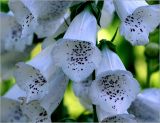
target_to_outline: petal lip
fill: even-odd
[[[17,67],[17,68],[14,73],[15,78],[16,78],[17,85],[23,90],[27,93],[27,103],[33,100],[38,100],[45,96],[48,92],[48,88],[49,84],[45,78],[40,72],[39,70],[30,65],[26,64],[22,62],[20,62],[16,65]]]
[[[132,45],[144,45],[148,43],[149,42],[149,38],[148,37],[150,32],[153,32],[160,23],[160,5],[149,5],[145,6],[141,6],[137,8],[131,13],[127,16],[126,17],[122,22],[120,29],[120,34],[124,36]]]
[[[57,43],[57,44],[54,49],[53,47],[52,53],[53,59],[56,61],[54,61],[58,66],[62,67],[63,72],[72,80],[78,82],[85,80],[93,71],[99,64],[101,59],[101,54],[99,50],[93,43],[86,41],[75,40],[65,39],[60,39]]]
[[[105,72],[98,76],[96,80],[94,80],[91,86],[90,91],[90,97],[92,101],[93,104],[100,106],[101,109],[107,109],[106,111],[115,114],[113,113],[118,114],[122,113],[128,109],[131,103],[136,97],[140,90],[139,84],[138,83],[133,77],[130,72],[122,70],[114,70],[116,71],[111,71]],[[92,93],[93,92],[95,93]]]

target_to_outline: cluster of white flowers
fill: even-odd
[[[129,71],[127,71],[118,55],[109,48],[105,43],[98,49],[96,40],[98,29],[97,20],[89,9],[85,9],[75,16],[67,29],[66,22],[70,17],[69,7],[76,4],[72,1],[59,1],[19,0],[10,0],[9,3],[10,13],[0,13],[1,19],[1,41],[1,54],[8,53],[12,53],[9,57],[12,60],[16,60],[13,64],[17,62],[17,56],[13,55],[12,50],[16,53],[22,51],[27,50],[27,46],[32,45],[33,34],[35,33],[39,38],[46,38],[40,53],[28,62],[20,62],[16,64],[16,68],[14,72],[14,76],[16,80],[16,84],[10,89],[8,93],[1,98],[3,111],[1,115],[3,122],[51,122],[51,115],[60,103],[64,95],[69,79],[72,80],[72,85],[76,96],[79,97],[81,103],[87,108],[92,110],[92,105],[96,105],[98,120],[103,122],[114,121],[135,122],[134,116],[128,114],[128,109],[140,91],[140,87],[137,81]],[[116,11],[121,21],[120,32],[132,45],[143,45],[149,42],[148,36],[160,23],[160,5],[149,5],[143,0],[104,0],[100,22],[101,27],[106,27],[112,21],[115,10]],[[146,105],[140,104],[142,99],[140,95],[131,108],[132,115],[136,111],[134,107],[141,105],[148,107],[148,103],[145,101]],[[65,31],[66,31],[63,37],[56,41],[52,38]],[[154,114],[157,114],[158,110],[154,107],[149,107],[153,110]],[[159,116],[154,116],[150,116],[154,121]],[[159,101],[155,104],[159,107]],[[4,61],[4,63],[8,62],[8,59]],[[142,112],[145,112],[141,106]],[[148,100],[152,102],[153,100]]]

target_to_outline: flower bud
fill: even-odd
[[[144,53],[147,58],[152,59],[158,58],[159,53],[160,49],[158,44],[156,43],[152,43],[154,42],[147,44],[145,49]]]

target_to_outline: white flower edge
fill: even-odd
[[[123,1],[118,0],[114,1],[113,0],[116,10],[116,11],[120,18],[122,22],[120,29],[120,32],[125,38],[127,40],[133,45],[144,45],[148,43],[149,41],[148,37],[150,32],[154,31],[156,27],[160,24],[160,5],[148,5],[146,1],[144,0],[138,1],[130,0],[132,1],[127,0]]]
[[[160,112],[160,100],[159,102],[160,94],[160,89],[152,88],[148,89],[146,89],[139,94],[136,99],[132,104],[129,109],[129,113],[131,113],[135,115],[137,120],[137,121],[142,122],[159,122],[160,120],[159,114]]]
[[[112,114],[120,114],[126,111],[134,100],[139,92],[140,88],[138,83],[133,77],[130,72],[122,70],[117,70],[113,71],[107,71],[102,73],[98,76],[97,76],[96,80],[93,81],[91,86],[89,95],[91,100],[92,100],[92,103],[99,107],[103,110]]]
[[[1,112],[2,110],[1,114],[1,118],[0,121],[3,122],[30,122],[30,120],[22,111],[20,107],[20,102],[19,102],[15,100],[10,99],[7,97],[1,97]]]
[[[26,37],[22,37],[22,32],[23,34],[22,30],[23,30],[21,25],[16,21],[15,16],[8,14],[4,13],[0,13],[1,18],[1,22],[0,24],[2,29],[3,27],[3,30],[0,30],[1,37],[0,41],[1,39],[1,45],[2,43],[1,49],[2,47],[2,52],[5,51],[17,51],[21,52],[25,50],[27,45],[31,45],[33,37],[33,35],[30,35]]]
[[[77,40],[65,39],[59,39],[61,40],[57,41],[57,45],[53,49],[52,54],[56,64],[61,67],[62,67],[63,72],[72,80],[78,82],[85,80],[93,71],[95,69],[98,67],[101,59],[101,54],[98,48],[91,43],[86,41]]]

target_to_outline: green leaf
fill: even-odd
[[[8,12],[9,11],[8,2],[9,1],[0,1],[0,11],[3,12]]]

